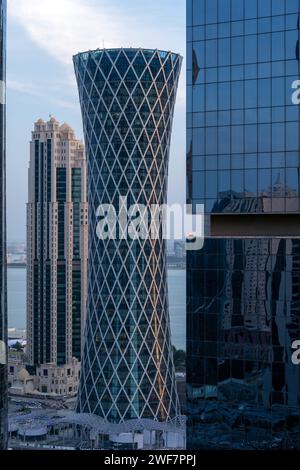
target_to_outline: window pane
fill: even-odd
[[[259,62],[263,62],[270,61],[271,57],[271,35],[269,34],[261,34],[259,35],[258,36],[258,60]]]
[[[243,152],[244,145],[244,141],[243,126],[232,126],[232,153],[239,153]]]
[[[192,108],[194,112],[204,111],[204,85],[198,85],[194,87],[193,88],[193,106],[190,107],[191,110]]]
[[[272,105],[275,106],[283,106],[285,103],[285,82],[284,78],[273,78],[272,83]]]
[[[255,35],[245,36],[245,63],[256,63],[257,61],[257,36]]]
[[[282,0],[272,0],[272,14],[275,15],[280,15],[284,13],[285,5],[286,2]],[[288,4],[289,0],[287,2]]]
[[[262,124],[258,126],[258,151],[261,152],[266,152],[271,151],[271,125],[269,124]]]
[[[232,21],[240,20],[243,19],[243,14],[244,4],[243,0],[232,0],[232,13],[231,18],[232,16]]]
[[[218,172],[218,189],[219,193],[221,192],[225,192],[230,190],[230,171],[227,170],[227,171]]]
[[[231,60],[232,65],[238,64],[242,64],[243,63],[244,51],[244,39],[243,37],[239,37],[237,38],[232,38],[231,45],[231,51],[232,55]]]
[[[193,198],[203,198],[204,196],[204,176],[205,172],[195,172],[193,175]]]
[[[195,25],[199,25],[204,24],[205,15],[204,14],[205,2],[203,1],[193,1],[193,24]]]
[[[243,170],[233,170],[231,171],[232,183],[232,190],[237,192],[242,193],[244,190],[244,177]]]
[[[206,197],[209,198],[216,198],[217,196],[217,172],[215,171],[206,171]]]
[[[257,126],[255,125],[246,125],[245,128],[245,151],[251,153],[256,152],[257,150]]]
[[[272,128],[272,150],[275,151],[279,151],[284,150],[285,142],[285,127],[283,123],[273,123]]]
[[[232,82],[231,86],[232,92],[232,96],[231,94],[232,100],[231,105],[232,109],[242,109],[244,106],[244,92],[243,81],[234,81],[236,82]]]
[[[256,197],[257,193],[257,170],[253,169],[251,170],[245,170],[245,190],[248,194],[248,192],[254,196]]]
[[[193,151],[194,155],[203,155],[204,153],[204,145],[205,139],[204,128],[195,128],[197,129],[193,129]]]
[[[218,88],[219,90],[218,96],[219,100],[219,108],[220,110],[225,109],[230,109],[230,105],[231,91],[230,83],[225,83],[220,83]]]
[[[275,60],[284,60],[285,56],[285,52],[284,47],[285,41],[284,43],[285,36],[283,32],[277,32],[272,34],[272,59]]]
[[[216,88],[214,84],[210,84],[206,86],[206,111],[212,111],[217,110],[217,97]]]
[[[218,4],[217,0],[206,0],[206,23],[216,23],[217,21]],[[199,3],[204,3],[203,1]]]
[[[286,13],[299,13],[299,0],[289,0],[287,1],[286,2]]]
[[[226,127],[220,127],[218,130],[218,150],[220,154],[226,154],[230,153],[230,127],[228,126]]]
[[[218,150],[217,147],[217,142],[218,144],[217,137],[217,128],[212,127],[206,129],[206,154],[216,154]]]
[[[230,6],[231,0],[219,0],[218,4],[219,14],[219,21],[225,22],[226,21],[230,21],[230,11],[231,13]]]
[[[219,43],[218,62],[219,66],[225,66],[230,64],[230,39],[226,38],[227,39],[221,39],[217,42]]]
[[[257,0],[253,0],[249,1],[246,0],[245,3],[245,18],[257,18]]]
[[[217,40],[209,40],[207,41],[206,42],[206,63],[207,67],[213,67],[217,66]]]
[[[271,0],[258,0],[258,16],[264,17],[266,16],[270,16],[271,12]]]
[[[245,83],[245,107],[248,108],[256,108],[257,106],[257,81],[255,80],[246,80]]]
[[[288,122],[290,123],[286,123],[286,150],[298,150],[299,148],[299,122]]]
[[[261,79],[258,83],[258,105],[263,107],[267,107],[271,106],[271,80],[269,79]]]
[[[192,161],[193,167],[193,171],[205,170],[205,158],[204,156],[200,157],[198,156],[194,156]],[[194,176],[197,177],[197,175]]]
[[[288,31],[285,33],[286,41],[286,60],[291,59],[297,59],[296,54],[297,49],[298,45],[297,45],[299,38],[299,32],[298,30],[296,31]]]
[[[268,170],[258,170],[258,195],[267,195],[269,192],[271,185],[271,172],[268,168]]]

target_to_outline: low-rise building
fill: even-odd
[[[80,376],[80,362],[75,358],[67,365],[61,366],[51,363],[41,365],[35,369],[26,367],[26,355],[21,351],[12,350],[9,350],[8,365],[8,376],[9,392],[14,395],[50,394],[60,396],[71,396],[76,395],[78,388],[78,384]]]
[[[73,395],[77,393],[80,374],[80,362],[75,358],[73,358],[72,362],[66,365],[58,366],[54,363],[44,364],[36,369],[37,385],[37,391],[45,394],[68,395]]]

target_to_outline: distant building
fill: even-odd
[[[10,394],[23,395],[33,393],[36,387],[35,381],[35,377],[31,376],[28,372],[25,367],[25,356],[23,351],[9,350],[8,355],[8,382],[9,390]]]
[[[31,367],[27,365],[27,357],[22,350],[18,351],[13,349],[9,349],[8,354],[8,383],[10,395],[37,395],[42,394],[63,396],[64,395],[75,395],[77,390],[77,386],[80,375],[80,362],[74,357],[70,364],[59,366],[52,364],[45,364],[35,368],[34,373]]]
[[[87,264],[87,216],[88,212],[86,194],[86,164],[84,146],[75,136],[74,131],[66,124],[61,125],[52,117],[47,123],[40,119],[35,123],[30,146],[29,195],[27,210],[27,353],[29,365],[44,369],[50,368],[54,376],[54,383],[44,385],[40,391],[50,393],[56,390],[55,376],[60,375],[61,367],[71,368],[74,383],[67,387],[67,392],[77,392],[77,364],[72,358],[81,359],[82,335],[85,319]]]

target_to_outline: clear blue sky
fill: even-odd
[[[27,174],[29,159],[29,144],[33,122],[39,118],[47,119],[50,113],[62,122],[66,121],[74,128],[78,137],[82,139],[82,128],[79,104],[72,63],[72,55],[83,50],[105,47],[145,47],[172,50],[185,56],[185,0],[8,0],[7,120],[7,195],[8,241],[23,241],[26,237]],[[169,202],[184,202],[186,181],[185,176],[185,64],[184,62],[176,107],[171,152],[169,187]]]

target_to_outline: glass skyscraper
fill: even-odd
[[[86,319],[87,271],[87,217],[86,178],[86,162],[84,145],[76,137],[73,129],[66,123],[61,124],[52,116],[47,123],[41,118],[34,123],[30,145],[30,161],[28,175],[27,232],[27,345],[26,352],[28,364],[36,375],[43,376],[38,387],[39,392],[63,395],[76,393],[79,379],[79,370],[82,348],[82,333]]]
[[[87,413],[94,413],[112,422],[120,423],[130,419],[146,418],[158,421],[176,420],[180,413],[176,389],[173,356],[170,339],[170,328],[166,271],[166,247],[161,232],[157,238],[133,239],[117,230],[115,239],[99,239],[96,230],[98,221],[97,210],[100,204],[111,204],[118,213],[126,208],[120,202],[119,197],[127,197],[127,207],[137,204],[143,204],[149,209],[152,204],[166,204],[169,151],[174,106],[181,63],[181,56],[169,52],[131,48],[99,50],[78,54],[74,59],[82,112],[88,165],[89,239],[88,299],[85,344],[77,411]]]
[[[300,223],[299,172],[300,164],[299,117],[299,0],[187,0],[188,96],[187,130],[188,202],[204,205],[207,231],[203,250],[188,253],[187,292],[187,332],[188,448],[222,448],[247,449],[300,448],[300,368],[292,363],[292,342],[300,338]]]
[[[5,449],[7,444],[7,352],[6,350],[7,336],[6,274],[6,198],[5,175],[6,130],[6,117],[5,94],[6,72],[6,0],[1,0],[0,3],[0,227],[0,319],[0,449]]]

